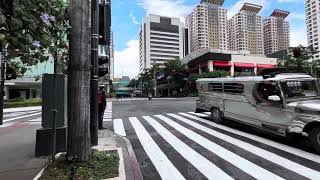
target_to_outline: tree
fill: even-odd
[[[71,27],[70,44],[70,48],[69,50],[70,54],[68,68],[68,75],[69,79],[68,84],[68,105],[68,134],[67,155],[69,160],[71,159],[79,163],[85,162],[89,159],[91,150],[90,131],[89,125],[90,119],[90,86],[89,81],[90,77],[89,42],[89,4],[89,0],[77,1],[79,0],[69,0],[69,11],[70,16],[69,16]]]
[[[312,58],[312,54],[313,50],[312,46],[306,47],[304,47],[300,45],[292,50],[293,51],[288,51],[284,54],[283,58],[279,60],[279,62],[278,66],[280,67],[284,67],[290,71],[303,72],[310,72],[310,61]]]
[[[19,75],[22,75],[29,67],[48,60],[51,55],[60,62],[66,62],[68,52],[67,42],[68,44],[67,35],[69,30],[67,8],[66,4],[64,0],[31,0],[27,1],[23,0],[0,0],[0,48],[5,49],[4,57],[7,61],[7,65]]]

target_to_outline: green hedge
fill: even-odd
[[[6,100],[4,103],[4,108],[11,108],[24,107],[37,106],[41,106],[42,104],[42,100],[40,99],[35,99],[23,100],[19,99],[16,99],[12,100]]]

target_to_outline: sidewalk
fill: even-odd
[[[92,148],[102,151],[103,150],[117,150],[119,154],[120,158],[119,167],[119,177],[111,178],[107,180],[143,180],[142,174],[141,174],[138,162],[134,153],[133,149],[129,140],[114,133],[110,131],[106,130],[100,130],[98,136],[99,134],[99,145]],[[42,172],[39,169],[38,174],[34,180],[36,180],[40,177]]]

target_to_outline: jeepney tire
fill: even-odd
[[[223,123],[223,119],[222,112],[217,108],[211,108],[211,117],[213,121],[219,124],[222,124]]]
[[[319,153],[320,153],[320,127],[316,127],[314,128],[310,131],[309,138],[314,149]]]

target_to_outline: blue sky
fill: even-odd
[[[156,14],[175,17],[180,17],[183,22],[186,15],[190,13],[195,5],[201,1],[199,0],[112,0],[112,29],[114,33],[115,57],[115,76],[120,77],[123,75],[128,75],[132,78],[139,74],[139,64],[138,35],[140,23],[142,22],[143,17],[149,14]],[[305,45],[307,44],[305,17],[304,0],[225,0],[224,7],[228,9],[228,14],[230,17],[238,11],[246,1],[247,2],[262,5],[263,8],[260,14],[265,17],[269,16],[274,9],[280,9],[289,11],[291,13],[288,18],[290,24],[291,46],[296,46],[300,44]]]

